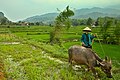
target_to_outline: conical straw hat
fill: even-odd
[[[91,32],[91,29],[88,27],[87,27],[82,30],[85,31]]]

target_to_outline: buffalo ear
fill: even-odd
[[[109,60],[108,59],[107,55],[106,57],[105,55],[105,61]]]
[[[110,62],[110,65],[112,63],[111,58],[109,62]]]
[[[100,62],[99,64],[102,66],[104,66],[106,65]]]

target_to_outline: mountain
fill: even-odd
[[[107,6],[109,8],[119,9],[120,11],[120,4],[115,5]]]
[[[0,18],[3,18],[4,17],[4,13],[0,12]]]
[[[9,22],[9,20],[5,17],[3,12],[0,12],[0,24],[5,24]]]
[[[39,16],[38,15],[36,16],[30,17],[22,21],[31,22],[46,22],[46,23],[51,21],[55,21],[54,20],[58,15],[58,13],[46,13],[48,14],[44,14]]]
[[[118,14],[116,15],[120,14],[120,10],[116,9],[109,8],[105,8],[93,7],[94,8],[89,8],[91,9],[87,8],[79,9],[74,12],[77,14],[81,14],[79,15],[91,13],[94,12],[98,12],[106,14]]]
[[[90,18],[97,19],[99,17],[103,17],[107,16],[112,17],[118,17],[116,16],[120,15],[120,10],[108,8],[104,8],[94,7],[90,9],[87,8],[79,9],[75,11],[75,16],[72,17],[74,18],[78,18],[76,19],[81,18],[87,18],[92,17]]]
[[[89,17],[93,19],[97,19],[99,17],[103,17],[108,16],[108,14],[104,14],[99,12],[91,12],[93,13],[83,14],[85,15],[80,14],[82,15],[77,15],[73,16],[73,18],[77,19],[81,19],[79,18],[84,19],[90,18]]]
[[[72,17],[70,18],[79,19],[85,19],[90,17],[94,19],[97,19],[99,17],[105,17],[106,16],[111,17],[115,17],[120,16],[120,10],[119,9],[105,8],[94,7],[92,8],[84,8],[76,10],[75,11],[75,15]],[[57,16],[58,15],[60,14],[56,13],[48,13],[46,14],[45,14],[37,16],[30,17],[24,20],[24,21],[29,22],[41,22],[41,21],[45,23],[53,22]]]

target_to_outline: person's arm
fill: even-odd
[[[91,35],[91,39],[93,45],[94,42],[94,38],[96,38],[96,34]]]
[[[85,46],[84,39],[84,35],[82,34],[81,40],[81,44],[84,46]]]

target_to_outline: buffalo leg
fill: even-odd
[[[96,79],[97,77],[98,79],[98,75],[94,67],[91,67],[91,69]]]
[[[72,63],[72,52],[70,48],[68,51],[69,57],[68,61],[71,65]]]

